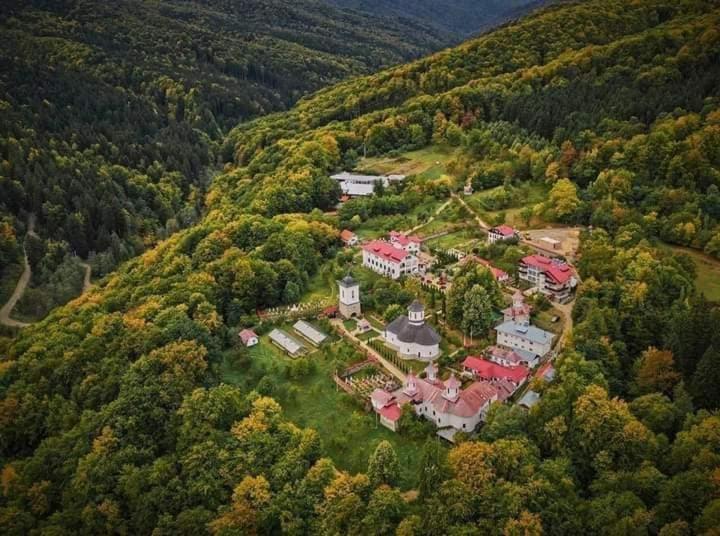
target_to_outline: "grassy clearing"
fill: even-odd
[[[475,229],[465,229],[460,231],[455,232],[442,236],[427,241],[427,245],[432,248],[446,249],[456,248],[468,251],[472,249],[474,243],[480,240]]]
[[[682,253],[687,255],[692,259],[695,264],[697,274],[695,283],[698,290],[703,293],[708,300],[720,302],[720,261],[709,256],[699,251],[685,247],[663,244],[663,246],[677,253]]]
[[[314,363],[314,367],[305,377],[292,377],[287,373],[293,362],[268,342],[267,337],[261,337],[260,344],[248,350],[236,349],[227,352],[220,367],[222,381],[239,386],[248,392],[265,376],[274,378],[276,386],[271,395],[283,406],[285,416],[299,426],[312,428],[317,431],[324,445],[325,453],[333,459],[339,468],[355,473],[367,471],[367,460],[381,440],[388,440],[393,444],[399,458],[402,472],[400,485],[405,489],[411,489],[416,485],[423,440],[411,439],[389,431],[377,423],[374,413],[366,413],[354,398],[337,389],[331,377],[333,371],[361,358],[352,348],[342,341],[325,347],[307,358]],[[339,356],[348,358],[347,362],[339,361]]]
[[[419,150],[409,152],[396,156],[373,157],[362,159],[357,166],[359,170],[370,173],[385,174],[417,175],[423,173],[429,178],[438,178],[447,172],[447,164],[457,155],[457,149],[446,146],[430,146]]]
[[[513,200],[507,208],[500,210],[489,209],[486,201],[504,188],[500,186],[477,192],[463,198],[484,220],[492,222],[504,215],[503,221],[508,224],[519,228],[538,227],[546,224],[539,216],[533,216],[528,227],[520,214],[522,209],[528,206],[532,207],[547,200],[548,188],[545,184],[526,182],[512,188],[513,194]]]

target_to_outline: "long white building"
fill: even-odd
[[[416,256],[403,249],[385,241],[379,240],[375,240],[363,245],[363,265],[380,274],[391,278],[396,279],[404,275],[410,275],[418,272],[418,260]]]

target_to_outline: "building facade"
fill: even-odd
[[[404,275],[410,275],[418,273],[418,260],[416,256],[388,242],[376,240],[363,246],[363,265],[380,274],[389,277],[393,279],[397,279]]]
[[[360,289],[359,284],[349,275],[338,282],[339,290],[339,302],[338,309],[341,316],[346,319],[361,316]]]
[[[503,241],[515,239],[519,239],[519,235],[518,231],[511,227],[507,225],[500,225],[490,229],[488,232],[488,238],[487,236],[488,243],[494,243],[498,241]]]
[[[521,259],[518,268],[518,277],[522,280],[526,281],[537,287],[538,291],[555,301],[564,302],[570,299],[573,290],[577,284],[574,272],[570,266],[565,262],[540,255],[530,255]]]
[[[424,306],[416,300],[408,307],[408,315],[402,315],[386,325],[383,336],[387,344],[397,350],[399,356],[408,359],[415,359],[427,361],[434,360],[440,353],[439,345],[441,338],[435,330],[425,322]]]
[[[513,349],[523,350],[542,357],[550,352],[555,335],[552,333],[528,324],[509,321],[501,324],[495,327],[497,334],[497,344],[503,346]]]

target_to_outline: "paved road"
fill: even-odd
[[[363,341],[358,338],[347,330],[340,319],[335,319],[331,321],[335,326],[339,328],[343,335],[347,338],[351,339],[357,343],[370,355],[384,366],[386,370],[392,374],[402,382],[405,383],[406,376],[403,372],[373,349]]]

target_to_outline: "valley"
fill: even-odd
[[[6,316],[29,325],[0,330],[0,528],[4,534],[374,534],[412,536],[443,534],[714,534],[720,521],[717,487],[720,416],[720,304],[717,293],[720,222],[720,9],[710,0],[593,0],[553,3],[442,51],[456,2],[427,29],[421,0],[410,18],[379,24],[392,5],[382,2],[291,3],[163,0],[104,6],[90,0],[64,5],[13,3],[13,15],[0,18],[9,45],[1,54],[0,243],[1,293],[9,296],[25,265],[31,282]]]

